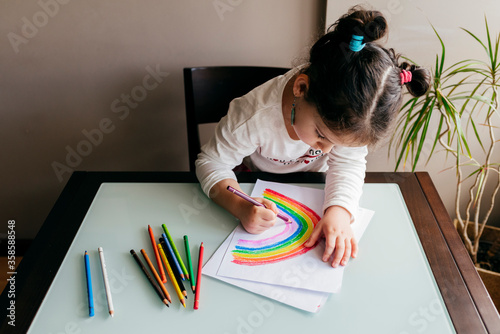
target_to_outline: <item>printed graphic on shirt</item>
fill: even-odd
[[[325,155],[321,150],[316,150],[312,148],[310,148],[307,153],[296,159],[285,160],[276,158],[269,157],[265,157],[269,160],[274,162],[278,164],[285,165],[300,164],[298,163],[308,164],[316,160]]]

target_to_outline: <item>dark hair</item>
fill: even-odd
[[[374,144],[384,136],[398,113],[402,100],[402,87],[400,75],[403,69],[412,72],[412,80],[404,85],[413,96],[425,95],[430,85],[431,77],[429,70],[405,62],[398,66],[399,58],[392,49],[386,49],[374,42],[386,36],[388,31],[387,22],[381,13],[356,6],[351,9],[328,29],[327,33],[314,44],[310,51],[310,64],[304,71],[310,82],[306,100],[315,104],[325,124],[334,132],[348,136],[352,142],[363,144]],[[354,52],[348,47],[353,35],[363,36],[364,47],[360,51]]]

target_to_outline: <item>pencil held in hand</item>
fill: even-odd
[[[257,206],[266,207],[265,205],[259,202],[242,192],[228,185],[227,190],[229,191],[240,197]],[[277,216],[288,224],[292,222],[290,218],[280,212],[278,212]]]

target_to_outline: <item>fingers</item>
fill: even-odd
[[[271,209],[265,208],[267,207],[258,206],[248,203],[247,207],[247,214],[240,219],[245,230],[250,233],[254,234],[258,234],[262,233],[271,227],[276,223],[276,213]],[[275,204],[270,201],[266,202],[261,198],[254,198],[259,202],[271,206],[270,203]],[[274,209],[278,210],[275,205],[274,204]]]
[[[276,216],[279,212],[279,211],[275,203],[274,202],[264,198],[254,198],[254,199],[263,204],[266,208],[267,209],[271,210],[275,215]]]
[[[351,241],[349,240],[345,240],[345,246],[344,253],[340,261],[340,265],[345,266],[351,257],[352,251]]]
[[[335,243],[334,251],[332,248],[334,247],[326,247],[325,252],[323,256],[323,261],[327,262],[333,252],[333,258],[331,264],[334,268],[340,265],[345,266],[348,262],[351,257],[356,257],[358,249],[357,242],[354,238],[343,238],[337,237]]]
[[[345,237],[341,235],[331,236],[325,240],[325,250],[323,254],[322,259],[325,263],[331,259],[331,266],[335,268],[340,265],[345,266],[348,262],[351,257],[356,257],[358,251],[358,247],[357,242],[354,238],[349,237]],[[310,239],[311,241],[312,234]]]
[[[343,238],[337,237],[332,241],[334,242],[328,242],[327,240],[327,246],[323,255],[323,261],[327,262],[332,254],[333,254],[332,267],[337,267],[339,264],[344,254],[345,246],[345,242]]]
[[[351,240],[352,248],[352,252],[351,256],[352,258],[356,258],[358,251],[358,244],[356,239],[354,238],[352,239]]]

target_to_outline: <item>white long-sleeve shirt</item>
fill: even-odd
[[[356,214],[365,176],[367,147],[346,147],[335,145],[328,154],[315,149],[299,140],[291,139],[286,129],[282,112],[282,97],[284,88],[289,80],[299,69],[293,69],[284,75],[272,79],[243,96],[232,101],[226,116],[221,119],[216,128],[214,136],[203,146],[196,162],[196,173],[204,192],[208,195],[211,188],[217,183],[225,179],[237,179],[232,169],[243,161],[251,170],[278,173],[287,173],[303,171],[326,172],[324,209],[334,205],[341,206],[350,212],[352,217]]]

